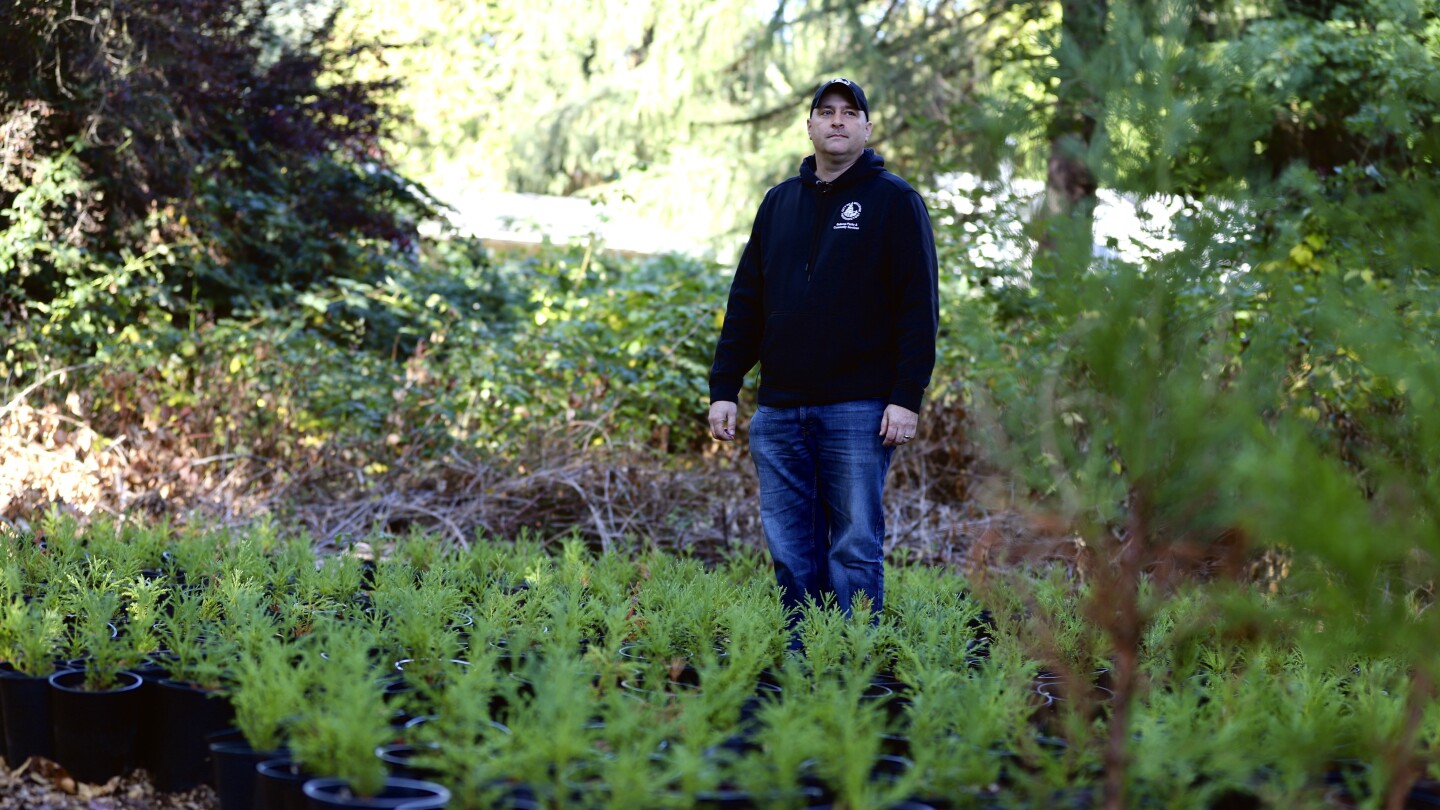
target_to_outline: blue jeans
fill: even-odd
[[[833,592],[839,607],[849,616],[854,598],[862,593],[871,599],[876,616],[883,605],[883,560],[884,514],[881,496],[893,449],[882,445],[879,429],[886,404],[885,400],[861,400],[827,405],[780,408],[760,406],[749,427],[749,448],[759,476],[761,516],[784,606],[793,610],[809,599],[819,602],[823,594]]]

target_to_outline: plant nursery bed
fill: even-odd
[[[0,537],[0,719],[14,772],[4,772],[0,808],[234,808],[302,806],[306,795],[350,807],[352,793],[389,801],[425,792],[430,807],[677,810],[731,806],[803,810],[822,808],[1091,807],[1104,791],[1110,724],[1124,718],[1130,808],[1330,807],[1344,796],[1373,797],[1385,791],[1389,742],[1401,734],[1411,671],[1396,661],[1338,647],[1316,649],[1313,634],[1233,640],[1195,624],[1213,612],[1198,589],[1175,593],[1158,612],[1138,661],[1141,687],[1113,676],[1114,651],[1086,614],[1084,590],[1058,572],[1018,572],[978,590],[957,573],[927,566],[893,566],[880,615],[814,606],[787,615],[765,558],[740,555],[716,564],[658,551],[598,554],[577,541],[556,546],[482,539],[461,550],[420,534],[370,544],[382,555],[318,554],[306,538],[284,539],[261,527],[238,533],[126,525],[88,528],[53,519],[36,535]],[[1420,756],[1432,757],[1440,713],[1419,717]]]

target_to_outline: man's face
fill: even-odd
[[[853,162],[864,149],[872,128],[867,116],[855,106],[850,96],[838,90],[825,93],[807,120],[807,131],[817,154],[822,154],[839,163]]]

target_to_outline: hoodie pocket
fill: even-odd
[[[805,388],[805,370],[811,360],[808,342],[809,331],[805,328],[805,314],[797,312],[774,312],[767,317],[761,351],[761,384],[784,389]]]

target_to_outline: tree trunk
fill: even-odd
[[[1054,54],[1058,64],[1055,75],[1058,79],[1056,111],[1049,129],[1050,153],[1048,157],[1044,228],[1040,246],[1043,252],[1052,252],[1059,246],[1054,238],[1057,227],[1062,226],[1074,237],[1085,239],[1085,256],[1089,255],[1097,187],[1098,183],[1089,162],[1089,150],[1097,129],[1098,93],[1086,74],[1103,45],[1108,7],[1107,0],[1062,0],[1061,41]]]

